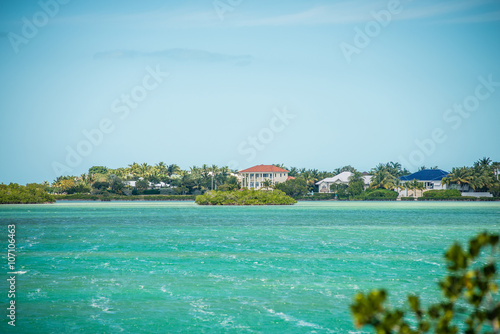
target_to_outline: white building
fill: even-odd
[[[322,180],[317,182],[316,185],[318,185],[319,193],[329,193],[331,192],[330,187],[331,185],[336,184],[344,184],[348,185],[349,181],[349,177],[353,175],[353,173],[351,172],[345,171],[333,177],[326,178]],[[364,189],[368,188],[371,181],[372,176],[370,175],[365,175],[363,176],[364,184]]]
[[[258,165],[244,170],[238,171],[241,179],[241,184],[242,188],[249,188],[259,189],[263,187],[262,183],[266,180],[269,180],[271,185],[284,182],[288,180],[288,175],[289,171],[279,167],[272,165]]]
[[[166,182],[162,182],[155,184],[151,183],[153,182],[148,182],[148,189],[152,189],[169,188],[171,187],[170,184],[164,183]],[[133,188],[136,188],[136,182],[138,181],[132,180],[128,181],[123,181],[123,183],[125,186],[129,186]],[[141,177],[140,180],[144,180],[145,179]]]
[[[125,186],[129,186],[133,188],[137,187],[136,186],[136,181],[132,180],[133,181],[123,181],[123,183]]]

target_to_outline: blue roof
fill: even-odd
[[[400,180],[405,181],[410,181],[415,179],[419,181],[438,181],[447,176],[450,173],[440,169],[425,169],[409,175],[408,175],[400,177]]]

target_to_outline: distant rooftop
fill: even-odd
[[[240,170],[239,173],[267,173],[277,173],[275,172],[284,173],[288,173],[289,171],[279,167],[272,165],[259,165],[248,168],[249,169]]]
[[[405,181],[410,181],[415,179],[421,181],[438,181],[442,179],[448,175],[450,173],[440,169],[425,169],[409,175],[408,175],[400,177],[400,180]]]

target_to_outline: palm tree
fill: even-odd
[[[369,186],[373,189],[383,188],[384,189],[394,189],[394,187],[395,177],[385,169],[379,169],[374,175]]]
[[[225,184],[229,175],[230,175],[230,171],[228,167],[227,166],[223,166],[218,169],[218,174],[216,174],[215,179],[216,184],[217,186],[220,185]]]
[[[392,162],[392,161],[387,164],[391,168],[398,171],[401,170],[402,166],[399,162]]]
[[[401,176],[405,173],[402,170],[402,165],[398,162],[391,162],[393,161],[386,163],[385,167],[388,172],[396,178]]]
[[[484,168],[480,169],[474,169],[473,176],[472,174],[470,185],[475,191],[486,191],[495,183],[495,179],[494,174],[492,170],[488,168]]]
[[[305,180],[309,191],[313,189],[314,189],[315,182],[318,180],[314,178],[314,177],[309,170],[304,170],[304,172],[299,176],[301,177]]]
[[[500,162],[493,162],[491,165],[491,167],[493,171],[494,175],[495,175],[497,180],[499,179],[500,169]]]
[[[84,183],[82,184],[89,185],[89,176],[87,174],[83,173],[84,174],[81,174],[79,179]]]
[[[410,182],[406,182],[402,183],[402,189],[405,189],[406,191],[406,196],[404,197],[408,197],[409,195],[408,190],[411,190]]]
[[[179,166],[176,164],[172,164],[167,167],[167,173],[170,178],[173,174],[178,174],[181,170]]]
[[[190,174],[196,177],[199,177],[200,175],[200,168],[196,166],[192,166],[188,168],[190,169],[189,172]]]
[[[138,163],[134,162],[133,163],[128,165],[130,173],[137,177],[139,176],[140,172],[140,165]]]
[[[386,166],[384,164],[380,163],[377,166],[371,169],[370,173],[374,175],[380,172],[385,171],[386,171]]]
[[[466,185],[470,185],[472,175],[471,170],[471,169],[467,167],[460,167],[458,168],[453,168],[451,173],[449,174],[441,180],[441,184],[445,184],[448,186],[452,184],[456,184],[463,187]]]
[[[412,181],[410,181],[406,182],[405,185],[407,192],[407,196],[408,194],[408,190],[412,190],[412,196],[415,197],[415,183],[413,181],[416,181],[414,180]]]
[[[298,169],[295,167],[291,167],[289,171],[289,176],[295,177],[298,176]]]
[[[159,174],[163,174],[163,175],[167,174],[167,166],[164,162],[160,162],[156,164],[155,167],[157,170]]]
[[[152,166],[151,166],[146,163],[142,163],[140,166],[140,171],[141,177],[142,177],[146,178],[151,170]]]
[[[425,188],[423,182],[416,182],[416,184],[415,189],[420,190],[421,190],[421,195],[420,197],[424,196],[423,195],[423,191]]]
[[[397,177],[394,181],[394,187],[399,194],[399,190],[405,189],[403,188],[405,187],[402,181],[398,178]]]
[[[266,189],[272,188],[272,184],[271,180],[267,179],[265,179],[262,183],[262,187]]]
[[[151,169],[147,172],[146,176],[144,176],[147,180],[155,185],[159,183],[161,179],[161,176],[156,169],[152,168],[149,168]]]
[[[474,163],[474,167],[488,167],[492,162],[492,160],[488,157],[482,157],[484,158],[480,159]]]
[[[214,188],[214,179],[216,176],[219,170],[218,166],[216,165],[212,165],[209,170],[210,170],[212,179],[212,191]],[[216,187],[216,184],[215,185]]]

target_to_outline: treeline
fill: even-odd
[[[88,172],[77,176],[60,176],[50,184],[46,181],[42,184],[48,192],[58,194],[125,195],[123,196],[144,195],[198,195],[212,189],[230,190],[239,189],[238,179],[228,167],[221,167],[204,165],[200,167],[193,166],[188,170],[183,170],[176,164],[168,165],[162,162],[155,165],[142,164],[134,163],[124,168],[111,169],[103,166],[92,166]]]
[[[27,204],[48,203],[52,203],[56,201],[53,195],[47,193],[43,188],[43,187],[37,184],[29,184],[25,186],[20,185],[15,183],[10,183],[10,185],[0,184],[0,204]]]
[[[167,164],[162,162],[152,165],[145,163],[139,164],[134,162],[126,167],[113,169],[102,166],[92,166],[88,172],[77,176],[63,176],[59,177],[51,183],[45,182],[36,186],[52,194],[87,194],[99,196],[174,195],[200,195],[209,190],[229,191],[240,189],[241,185],[238,180],[236,170],[231,170],[226,166],[209,165],[205,164],[200,167],[194,166],[184,170],[175,164]],[[412,191],[413,196],[424,190],[424,185],[416,180],[408,182],[401,182],[399,178],[411,173],[398,162],[388,162],[379,164],[367,172],[362,172],[349,165],[327,171],[286,166],[277,163],[276,166],[289,170],[290,180],[274,185],[273,188],[280,190],[292,197],[300,199],[315,199],[319,197],[310,195],[318,192],[317,182],[325,178],[335,176],[346,171],[353,173],[347,184],[334,185],[332,189],[338,199],[368,199],[374,196],[371,192],[378,189],[391,191],[405,189]],[[465,186],[476,191],[489,191],[495,196],[500,196],[500,184],[495,173],[500,167],[499,162],[493,162],[488,158],[484,158],[475,162],[472,167],[454,167],[451,172],[443,181],[452,189]],[[363,177],[371,175],[371,181],[367,190]],[[392,198],[393,194],[385,192],[386,198]],[[428,168],[421,166],[420,170]],[[437,169],[436,165],[430,169]]]
[[[495,196],[500,196],[500,185],[498,173],[500,168],[500,163],[496,162],[492,162],[490,158],[483,158],[473,163],[473,167],[457,167],[453,168],[450,174],[442,180],[443,183],[453,187],[455,185],[464,185],[478,192],[490,192]]]
[[[128,196],[111,194],[106,194],[101,195],[81,194],[65,194],[53,195],[56,200],[91,200],[95,201],[99,200],[104,201],[117,201],[121,200],[132,201],[179,201],[188,200],[192,201],[195,200],[196,195],[132,195]]]
[[[146,163],[139,164],[134,162],[126,167],[113,169],[102,166],[92,166],[86,174],[69,176],[60,176],[51,183],[46,181],[41,184],[48,193],[61,194],[83,194],[102,195],[106,193],[125,196],[136,195],[197,195],[202,194],[209,190],[229,191],[239,189],[241,186],[237,177],[237,170],[231,170],[226,166],[209,165],[205,164],[200,167],[194,166],[184,170],[175,164],[168,165],[162,161],[152,166]],[[296,178],[305,182],[305,189],[301,183],[297,190],[290,190],[291,193],[298,192],[294,197],[304,193],[317,192],[316,182],[327,177],[332,177],[344,171],[356,172],[355,168],[349,165],[329,171],[320,171],[316,169],[309,169],[294,167],[288,168],[282,164],[275,165],[290,171],[289,176]],[[401,168],[400,164],[391,162],[386,165],[397,169],[399,174],[404,175],[410,172]],[[135,186],[125,184],[126,181],[135,181]],[[294,184],[293,188],[297,188]]]

